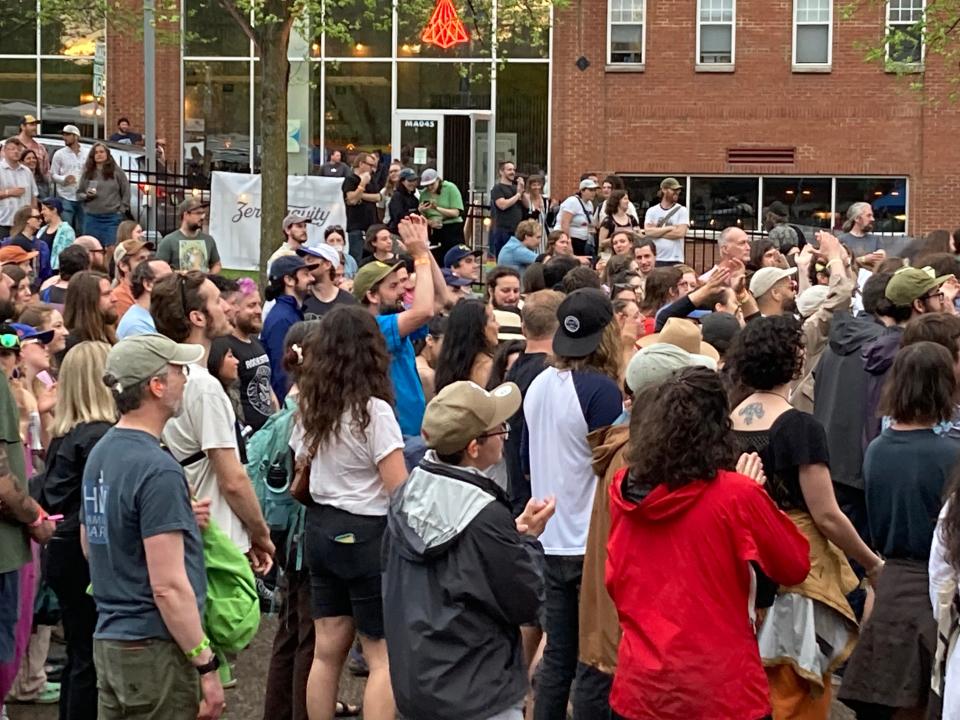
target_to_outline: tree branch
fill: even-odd
[[[218,0],[220,5],[238,24],[244,33],[253,43],[259,47],[256,35],[249,21],[249,18],[244,16],[237,8],[232,0]]]

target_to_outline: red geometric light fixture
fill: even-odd
[[[422,42],[438,46],[443,49],[447,49],[459,43],[469,42],[470,37],[458,15],[452,0],[438,0],[434,11],[421,36]]]

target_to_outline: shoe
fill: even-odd
[[[218,672],[221,682],[222,687],[225,689],[230,689],[236,687],[237,683],[237,679],[233,676],[231,664],[221,656],[221,663]]]
[[[22,699],[11,696],[6,701],[10,704],[28,704],[47,705],[59,703],[60,691],[60,683],[47,682],[37,695],[29,699]]]
[[[276,590],[267,585],[264,580],[258,577],[255,581],[260,603],[261,612],[265,614],[274,614],[279,603]]]

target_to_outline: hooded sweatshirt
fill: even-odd
[[[610,488],[611,521],[605,582],[617,609],[623,634],[610,701],[613,709],[628,720],[709,718],[713,720],[753,720],[770,714],[769,692],[752,621],[752,560],[776,583],[789,586],[803,582],[809,571],[809,544],[787,515],[778,510],[764,488],[741,474],[720,470],[712,481],[694,481],[672,491],[664,484],[657,485],[639,503],[625,497],[623,487],[627,469],[617,474]]]
[[[878,410],[881,392],[888,372],[892,365],[903,335],[903,327],[895,325],[884,329],[872,343],[865,345],[862,354],[864,369],[867,374],[864,409],[864,424],[861,449],[864,453],[871,441],[879,435],[881,430],[881,417]]]
[[[521,703],[528,689],[519,626],[534,621],[544,599],[543,552],[538,540],[518,532],[506,493],[482,472],[438,462],[432,450],[392,497],[383,547],[383,597],[385,630],[393,692],[401,715],[419,720],[483,720]]]
[[[828,443],[832,480],[837,483],[859,489],[864,487],[862,472],[863,453],[861,443],[865,422],[864,407],[868,377],[861,356],[864,346],[871,344],[884,332],[884,326],[871,315],[852,316],[848,313],[836,313],[830,333],[829,344],[815,370],[814,399],[813,415],[824,426]]]

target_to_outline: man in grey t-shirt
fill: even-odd
[[[849,207],[843,228],[844,232],[837,238],[843,243],[847,245],[858,259],[864,258],[864,264],[872,265],[876,261],[883,259],[884,254],[880,246],[880,237],[873,234],[874,224],[874,214],[871,205],[865,202],[855,202]]]
[[[172,269],[185,271],[196,270],[206,273],[218,274],[222,268],[220,258],[215,239],[202,231],[207,206],[198,198],[191,197],[183,201],[178,208],[181,223],[179,229],[162,238],[157,249],[157,257],[167,262]]]

